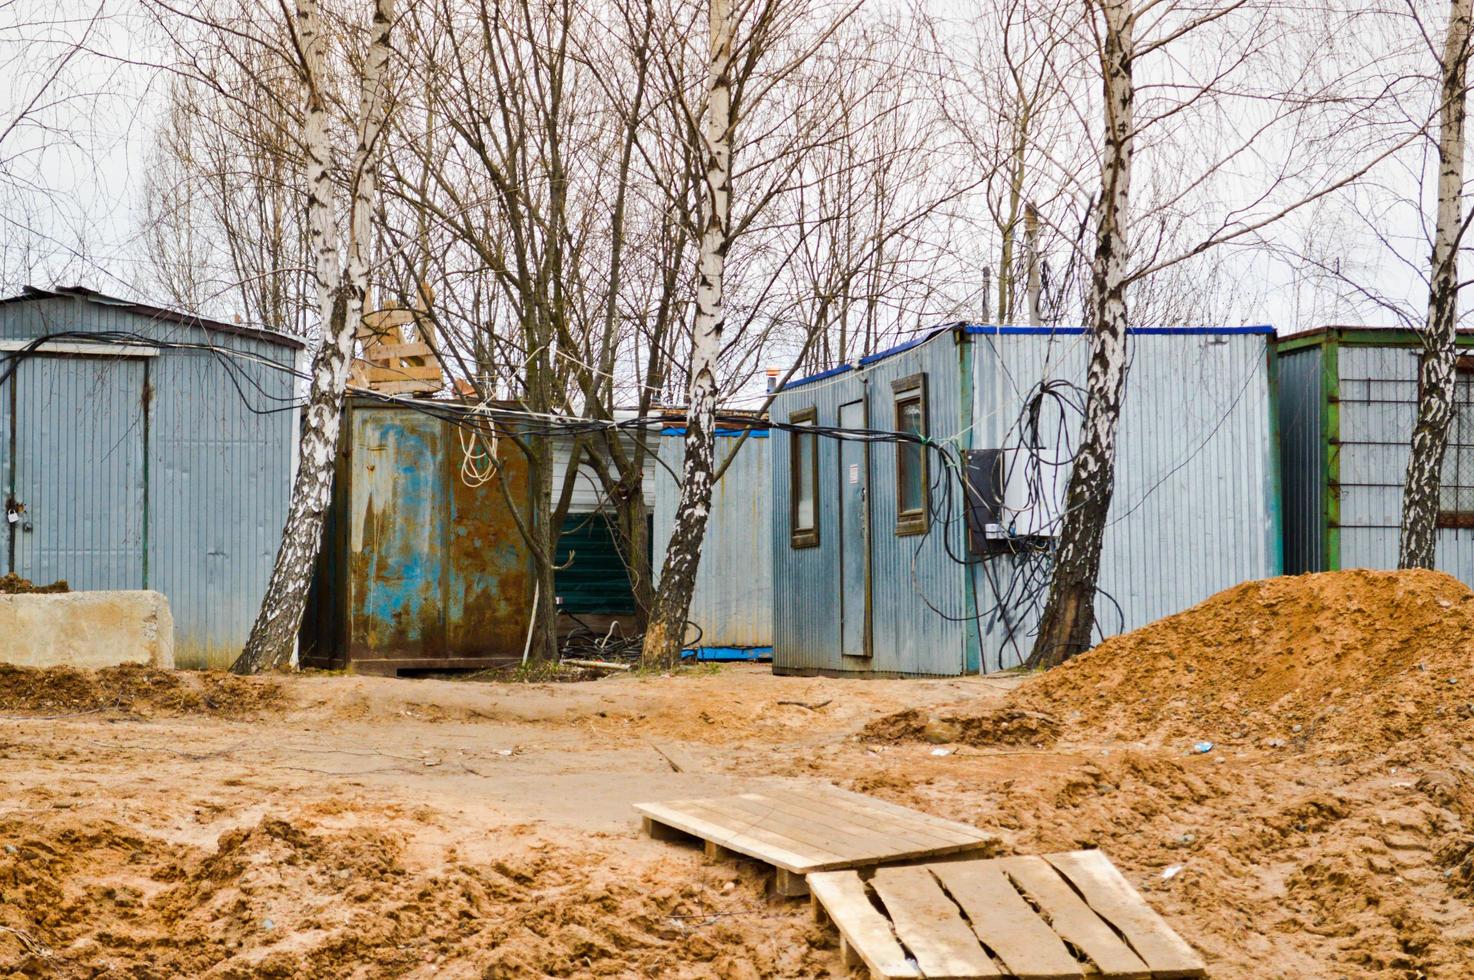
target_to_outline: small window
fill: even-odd
[[[926,450],[919,442],[907,440],[896,444],[897,474],[897,509],[896,534],[903,535],[926,533],[928,525],[928,472]],[[924,437],[928,434],[925,375],[917,374],[895,381],[893,387],[896,431]]]
[[[1463,355],[1457,359],[1454,383],[1454,416],[1451,421],[1440,479],[1438,526],[1449,528],[1474,528],[1474,357]]]
[[[818,460],[818,437],[816,433],[790,430],[790,512],[791,544],[793,548],[816,547],[819,543]],[[797,426],[814,427],[817,423],[817,409],[811,408],[790,415],[789,422]]]

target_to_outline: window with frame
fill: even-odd
[[[1454,385],[1454,414],[1450,424],[1447,445],[1440,476],[1438,526],[1448,528],[1474,528],[1474,355],[1461,355],[1457,358]]]
[[[792,429],[789,433],[790,465],[790,515],[791,547],[796,548],[816,547],[819,543],[818,456],[818,433]],[[812,407],[790,415],[789,422],[796,426],[812,428],[817,425],[817,409]]]
[[[928,528],[928,464],[925,447],[918,441],[908,439],[896,443],[896,498],[897,504],[896,535],[923,534]],[[892,383],[895,431],[925,438],[928,433],[925,374],[915,374]]]

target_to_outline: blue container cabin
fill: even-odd
[[[959,475],[938,470],[937,453],[901,450],[895,445],[772,430],[773,665],[777,673],[888,676],[951,676],[1013,668],[1027,659],[1050,568],[1035,554],[970,554]],[[1102,636],[1128,630],[1184,608],[1242,580],[1278,575],[1282,568],[1271,327],[1136,328],[1130,332],[1131,368],[1119,434],[1116,486],[1103,551],[1097,621]],[[896,430],[907,426],[958,452],[1018,446],[1030,393],[1049,381],[1084,385],[1089,338],[1082,329],[951,324],[904,345],[784,386],[769,410],[772,421],[852,429]],[[1074,407],[1044,398],[1037,430],[1077,437],[1080,417]]]

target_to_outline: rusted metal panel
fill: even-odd
[[[531,559],[497,481],[471,488],[460,478],[460,444],[453,424],[407,408],[355,405],[351,411],[346,452],[346,491],[336,497],[347,532],[340,539],[347,555],[324,563],[346,569],[345,593],[347,662],[356,669],[371,672],[478,665],[519,657],[530,616]],[[519,509],[527,506],[529,485],[525,460],[511,446],[503,444],[502,477]]]
[[[446,648],[449,656],[521,656],[530,617],[533,575],[530,553],[518,529],[500,487],[494,482],[471,488],[460,477],[459,442],[453,432],[449,434],[447,465],[442,469],[450,489],[450,515],[445,553],[449,564],[446,582]],[[519,508],[527,513],[530,485],[526,458],[504,441],[502,445],[501,477]]]

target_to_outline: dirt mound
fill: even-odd
[[[861,740],[879,742],[925,741],[938,744],[961,743],[977,746],[1002,745],[1021,745],[1044,746],[1053,744],[1059,736],[1059,721],[1049,713],[1010,708],[977,710],[963,707],[932,709],[910,709],[882,717],[865,725],[860,734]]]
[[[1474,774],[1435,767],[1433,759],[1458,753],[1443,735],[1356,762],[1319,767],[1295,753],[1255,753],[1257,759],[1169,755],[1154,749],[1111,749],[1108,754],[1036,757],[1001,780],[977,778],[979,755],[966,759],[967,775],[941,776],[953,760],[915,760],[859,779],[852,788],[992,830],[1012,853],[1035,853],[1086,847],[1103,848],[1155,908],[1209,959],[1209,975],[1218,978],[1304,977],[1389,980],[1422,977],[1449,980],[1469,977],[1470,883],[1474,838],[1466,831],[1474,814]]]
[[[1057,712],[1071,728],[1091,737],[1281,744],[1311,740],[1382,747],[1427,731],[1454,729],[1474,714],[1474,593],[1448,574],[1420,570],[1393,572],[1354,570],[1253,581],[1228,589],[1185,611],[1114,638],[1022,687],[1013,700],[1018,707]]]
[[[763,876],[754,869],[706,869],[688,860],[632,868],[606,851],[539,845],[535,851],[475,865],[448,853],[444,861],[418,865],[405,835],[381,814],[390,828],[325,829],[309,819],[272,816],[222,834],[213,850],[170,844],[114,823],[55,816],[38,827],[34,820],[0,820],[0,888],[0,961],[19,965],[19,975],[77,977],[102,975],[259,977],[470,976],[816,976],[832,945],[806,917],[789,917],[778,929],[764,919]]]
[[[173,671],[133,663],[93,670],[70,667],[32,668],[0,663],[0,712],[61,715],[117,710],[141,715],[166,714],[214,714],[229,717],[251,715],[277,707],[282,700],[282,686],[272,679],[239,677],[224,673]]]
[[[12,572],[0,576],[0,594],[45,594],[66,593],[71,591],[67,580],[58,580],[48,585],[38,585]]]

